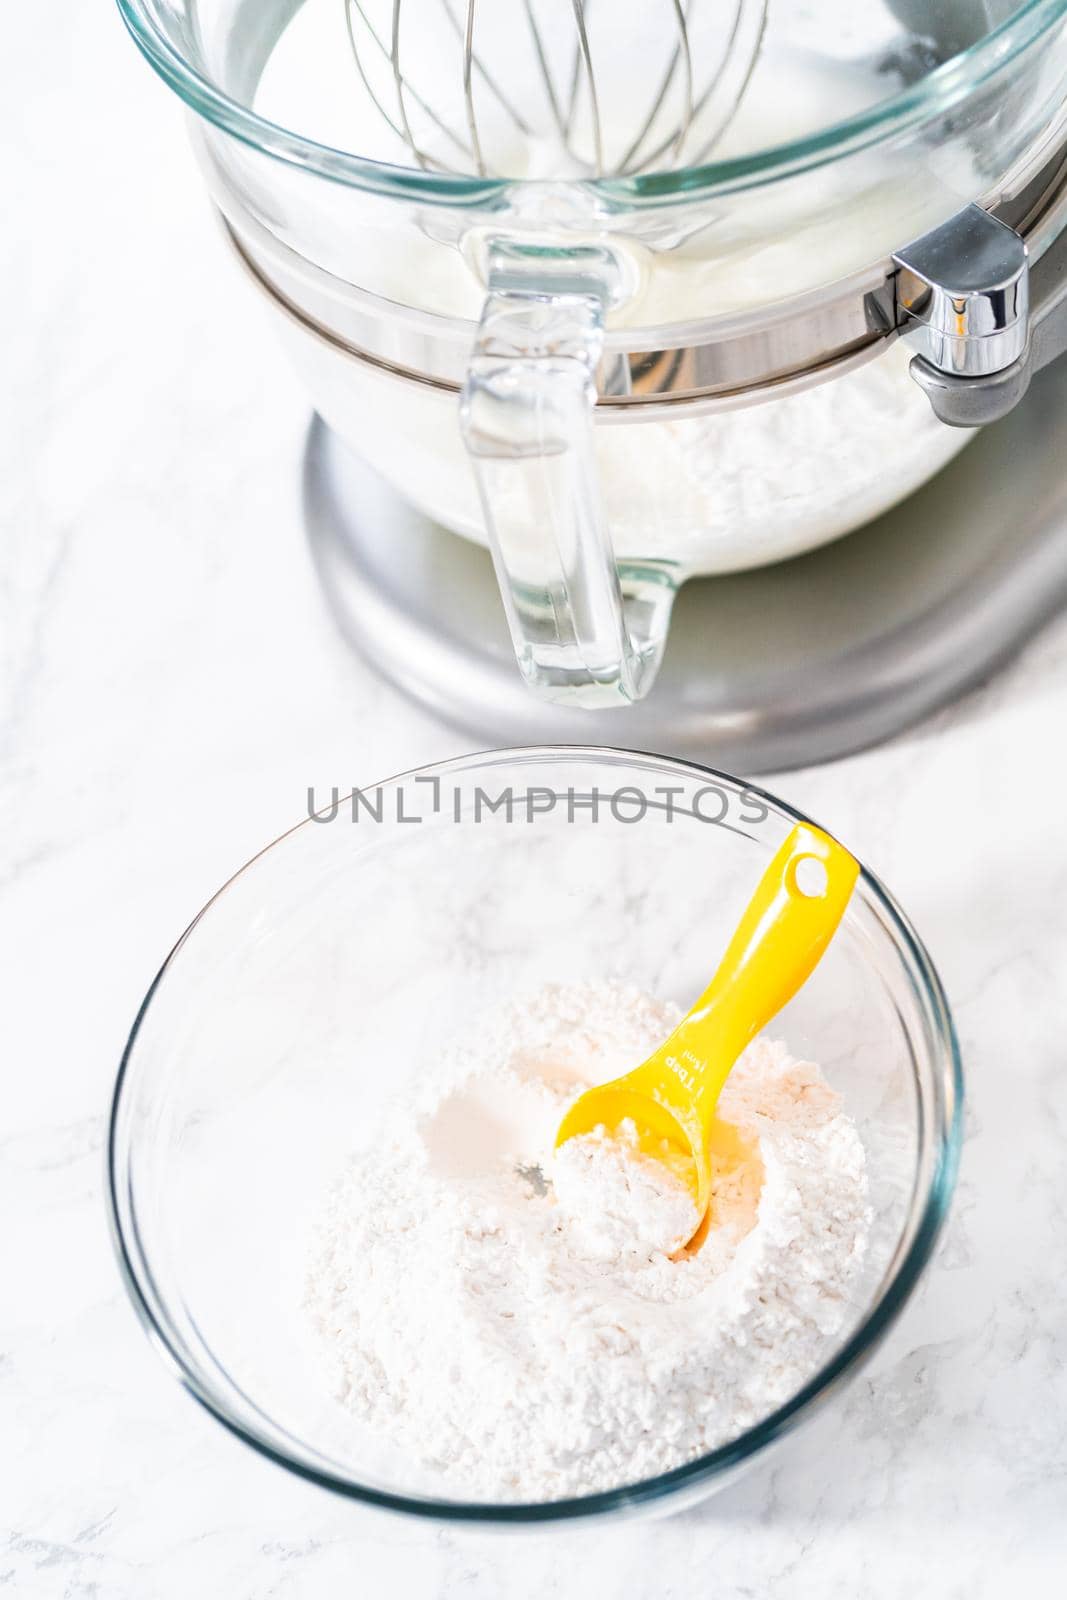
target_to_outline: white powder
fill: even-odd
[[[634,1066],[659,1045],[680,1018],[676,1009],[623,986],[549,988],[489,1024],[470,1047],[436,1064],[338,1181],[314,1241],[307,1297],[335,1392],[356,1416],[449,1477],[453,1491],[511,1500],[547,1499],[633,1482],[664,1471],[731,1439],[789,1398],[826,1358],[858,1310],[852,1298],[869,1226],[864,1155],[856,1130],[816,1066],[792,1060],[782,1045],[758,1040],[738,1063],[721,1097],[720,1112],[742,1136],[738,1152],[715,1163],[712,1202],[715,1225],[699,1252],[680,1262],[629,1237],[613,1244],[587,1215],[568,1215],[547,1181],[558,1119],[576,1091]]]
[[[615,1260],[624,1253],[675,1252],[692,1238],[701,1219],[689,1184],[660,1158],[641,1149],[638,1130],[632,1119],[624,1119],[613,1135],[604,1126],[566,1141],[552,1156],[551,1177],[555,1200],[589,1252],[605,1260]],[[669,1155],[666,1139],[662,1143],[664,1155]]]

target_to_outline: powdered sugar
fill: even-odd
[[[637,1481],[680,1464],[734,1437],[791,1396],[819,1367],[854,1316],[852,1297],[869,1225],[863,1151],[857,1132],[815,1066],[791,1060],[782,1045],[757,1040],[737,1065],[723,1093],[719,1111],[739,1132],[738,1148],[715,1161],[712,1202],[715,1225],[698,1254],[679,1262],[632,1235],[614,1242],[582,1212],[570,1216],[552,1192],[552,1148],[559,1117],[576,1092],[636,1065],[672,1030],[679,1012],[631,989],[607,984],[548,990],[504,1014],[427,1074],[413,1103],[396,1108],[367,1154],[355,1158],[331,1194],[312,1252],[308,1299],[333,1389],[355,1414],[428,1463],[447,1471],[456,1492],[510,1500],[551,1498]]]
[[[556,1202],[590,1254],[607,1261],[627,1253],[674,1252],[691,1240],[700,1218],[690,1185],[655,1155],[641,1150],[637,1128],[632,1119],[625,1119],[613,1135],[603,1127],[567,1140],[554,1154],[550,1175]]]

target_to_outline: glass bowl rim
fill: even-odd
[[[1027,0],[1019,9],[962,52],[951,57],[919,81],[870,108],[806,136],[741,158],[636,176],[580,180],[578,184],[612,209],[634,209],[728,194],[816,168],[947,113],[1013,61],[1067,13],[1067,0]],[[145,57],[160,76],[194,112],[248,146],[325,179],[396,198],[470,207],[503,205],[509,193],[536,188],[541,180],[489,178],[434,173],[372,160],[317,142],[263,117],[225,92],[176,48],[157,19],[155,0],[116,0],[124,22]]]
[[[261,848],[220,886],[194,917],[164,959],[137,1012],[120,1061],[112,1097],[106,1151],[106,1198],[112,1240],[124,1285],[151,1343],[186,1391],[227,1430],[263,1456],[300,1477],[349,1500],[441,1522],[504,1524],[542,1524],[635,1509],[726,1475],[799,1425],[848,1375],[854,1375],[869,1358],[904,1307],[932,1253],[954,1191],[962,1139],[963,1073],[957,1036],[945,992],[928,952],[893,896],[861,861],[859,880],[887,921],[895,943],[911,959],[920,981],[919,996],[936,1030],[937,1064],[948,1087],[946,1118],[934,1131],[935,1159],[925,1192],[913,1195],[908,1220],[918,1219],[911,1244],[893,1274],[840,1350],[788,1401],[733,1440],[681,1466],[634,1484],[561,1500],[517,1503],[439,1499],[373,1488],[295,1457],[231,1413],[226,1404],[187,1364],[164,1314],[158,1316],[146,1287],[152,1276],[146,1259],[127,1237],[118,1196],[128,1169],[119,1161],[119,1120],[131,1070],[137,1038],[156,993],[185,944],[215,903],[265,855],[315,820],[309,815]],[[610,765],[618,758],[719,781],[760,798],[785,820],[815,825],[812,819],[762,787],[701,763],[618,747],[574,744],[492,748],[410,768],[370,786],[385,789],[419,777],[456,775],[487,759],[495,765],[571,760]]]

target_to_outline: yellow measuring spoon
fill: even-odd
[[[643,1148],[688,1171],[701,1222],[689,1245],[702,1241],[708,1221],[713,1143],[737,1146],[715,1113],[721,1091],[740,1053],[799,990],[817,966],[843,916],[859,872],[857,861],[830,836],[809,824],[797,824],[775,854],[742,917],[712,982],[663,1045],[637,1069],[581,1095],[563,1116],[555,1145],[603,1126],[613,1133],[624,1119],[633,1119]]]

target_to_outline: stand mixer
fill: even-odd
[[[147,58],[194,110],[202,166],[234,247],[271,309],[322,420],[309,437],[305,499],[313,547],[335,608],[360,649],[387,675],[443,713],[495,737],[636,740],[754,770],[832,755],[889,733],[986,671],[1067,595],[1067,553],[1056,533],[1059,433],[1026,388],[1067,343],[1061,231],[1067,218],[1067,0],[792,4],[792,0],[663,0],[624,7],[564,0],[119,0]],[[979,449],[950,464],[977,426],[1004,418]],[[1020,440],[1031,485],[1051,487],[1018,503]]]

